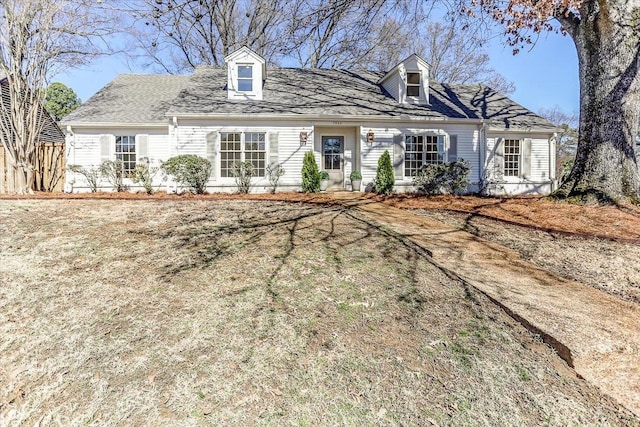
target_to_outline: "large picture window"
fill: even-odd
[[[405,135],[405,176],[415,176],[422,166],[426,164],[439,164],[444,162],[444,152],[443,139],[435,135]]]
[[[265,171],[266,147],[265,140],[265,132],[250,132],[246,133],[220,133],[221,177],[233,177],[233,169],[235,164],[239,162],[247,161],[251,162],[253,166],[254,176],[259,177],[265,177]]]
[[[521,141],[516,139],[504,139],[504,176],[516,177],[520,176],[521,142]]]
[[[136,151],[135,136],[116,136],[115,151],[116,159],[121,161],[123,165],[123,172],[125,176],[131,174],[135,168],[136,164]]]

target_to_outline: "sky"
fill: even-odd
[[[579,109],[578,63],[575,47],[570,37],[551,33],[546,33],[541,36],[534,46],[522,50],[516,55],[512,55],[512,48],[504,45],[503,39],[494,38],[487,47],[493,68],[515,83],[516,91],[509,96],[523,106],[535,112],[557,106],[566,113],[577,113]],[[55,77],[52,81],[60,81],[73,89],[84,102],[119,74],[126,73],[141,73],[150,72],[140,68],[133,67],[122,57],[113,56],[99,59],[86,68],[70,70],[63,74]]]

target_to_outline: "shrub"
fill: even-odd
[[[323,170],[321,171],[320,172],[320,180],[329,180],[330,178],[328,171],[324,170]]]
[[[179,155],[169,159],[165,162],[161,166],[165,173],[172,176],[179,185],[189,188],[198,194],[204,194],[207,183],[211,174],[212,168],[211,162],[207,159],[196,155]]]
[[[413,185],[428,195],[432,195],[446,193],[452,194],[466,189],[469,184],[468,175],[470,168],[470,163],[461,159],[455,162],[440,164],[428,164],[423,166],[413,178]]]
[[[234,177],[238,188],[238,193],[248,194],[251,186],[251,180],[254,175],[253,163],[249,161],[239,162],[234,163],[232,171]]]
[[[99,168],[95,167],[85,168],[79,165],[75,165],[71,164],[66,167],[69,171],[83,175],[89,185],[91,192],[93,193],[97,192],[98,182],[100,176],[100,172]]]
[[[160,169],[159,167],[155,166],[151,166],[149,159],[143,158],[135,167],[131,174],[131,178],[134,183],[142,185],[148,195],[153,194],[153,187],[152,185],[153,179]]]
[[[121,160],[118,159],[114,160],[106,160],[101,163],[99,167],[100,174],[106,181],[110,183],[113,189],[117,192],[121,192],[125,190],[123,179],[125,174],[124,171],[124,164]]]
[[[350,180],[352,181],[357,180],[361,180],[362,178],[361,172],[357,171],[352,171],[350,175]]]
[[[309,193],[316,193],[320,191],[320,175],[313,151],[308,151],[305,155],[303,160],[302,175],[302,191]]]
[[[275,194],[280,181],[281,176],[285,174],[285,170],[280,163],[274,163],[267,165],[266,170],[270,183],[272,187],[271,192]]]
[[[393,187],[395,182],[394,172],[389,152],[386,149],[379,159],[376,171],[375,184],[375,192],[378,194],[389,194],[393,191]]]

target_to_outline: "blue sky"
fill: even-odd
[[[571,37],[548,33],[541,36],[534,47],[524,49],[517,55],[512,55],[512,48],[504,45],[503,40],[495,38],[487,48],[494,68],[516,84],[516,90],[510,97],[533,112],[556,106],[568,113],[579,112],[579,93],[577,55]],[[130,67],[124,58],[114,56],[100,59],[83,69],[71,70],[53,80],[60,81],[73,88],[83,101],[87,99],[119,74],[126,73],[145,73],[144,69]]]

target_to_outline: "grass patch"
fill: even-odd
[[[480,295],[447,277],[424,257],[384,232],[330,207],[274,202],[226,201],[152,202],[105,200],[61,201],[2,201],[0,203],[0,424],[127,425],[429,425],[513,425],[632,424],[638,421],[561,367],[557,356]]]

